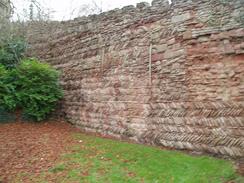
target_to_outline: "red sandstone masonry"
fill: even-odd
[[[151,7],[146,3],[137,4],[137,8],[130,6],[96,15],[78,18],[72,21],[47,23],[39,30],[35,29],[35,24],[29,33],[30,53],[51,64],[62,72],[61,82],[65,91],[65,95],[60,113],[65,115],[68,120],[88,131],[111,135],[116,137],[130,139],[143,143],[155,144],[161,146],[233,156],[244,156],[244,32],[243,23],[238,20],[244,10],[243,0],[232,1],[228,5],[216,0],[174,0],[172,5],[162,0],[154,0]],[[151,43],[152,50],[148,51]]]

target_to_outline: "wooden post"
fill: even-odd
[[[101,74],[103,74],[104,64],[105,48],[103,47],[102,46],[101,60]]]
[[[101,34],[99,34],[98,39],[98,40],[100,47],[101,51],[100,49],[101,53],[100,51],[101,66],[101,76],[103,73],[104,67],[104,63],[105,49],[105,44],[104,46]]]
[[[150,43],[149,50],[149,84],[151,87],[152,83],[152,43]]]

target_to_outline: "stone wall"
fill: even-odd
[[[47,23],[36,29],[34,24],[29,34],[30,53],[51,64],[62,72],[61,82],[65,90],[65,94],[60,113],[64,115],[69,121],[87,131],[148,144],[195,151],[234,156],[244,156],[244,31],[243,24],[244,0],[231,1],[227,0],[174,0],[170,6],[166,0],[154,0],[151,6],[146,3],[139,3],[137,7],[129,6],[100,14],[87,17],[82,17],[71,21]]]

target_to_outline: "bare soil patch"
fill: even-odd
[[[71,132],[78,131],[67,123],[63,122],[30,123],[17,122],[17,123],[0,124],[0,182],[11,182],[20,174],[26,175],[27,177],[30,175],[38,175],[43,171],[47,170],[53,166],[56,162],[62,153],[66,153],[67,147],[73,143],[73,140],[71,136]]]

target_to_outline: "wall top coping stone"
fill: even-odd
[[[193,15],[191,11],[200,4],[205,4],[205,6],[209,6],[210,3],[213,3],[213,6],[218,6],[221,2],[218,0],[214,0],[210,2],[209,0],[171,0],[172,3],[170,5],[168,0],[153,0],[151,4],[144,2],[137,3],[136,7],[132,5],[126,6],[122,8],[118,8],[105,12],[99,14],[95,14],[87,16],[78,17],[72,20],[62,21],[55,21],[43,22],[43,27],[43,29],[39,32],[43,32],[50,29],[55,36],[59,36],[65,34],[66,32],[71,33],[92,31],[95,34],[96,30],[103,29],[102,27],[109,24],[116,27],[121,26],[131,26],[134,22],[134,27],[138,22],[138,25],[154,22],[160,20],[164,17],[173,24],[180,24],[191,19],[197,15]],[[244,0],[237,0],[231,4],[234,6],[240,4]],[[32,25],[35,31],[35,24]],[[200,7],[199,11],[202,11]],[[32,36],[32,33],[28,34]],[[44,27],[48,27],[46,29]]]
[[[155,8],[163,10],[162,7],[170,7],[169,1],[167,0],[153,0],[151,4],[147,2],[141,2],[136,4],[136,8],[134,5],[128,5],[121,8],[115,8],[115,9],[100,13],[101,14],[93,14],[91,15],[74,18],[73,20],[61,21],[62,24],[74,22],[85,23],[96,20],[102,19],[108,17],[115,16],[121,14],[125,15],[125,13],[129,14],[135,12],[139,12],[143,9],[144,12],[155,10]],[[175,1],[180,1],[184,2],[184,0],[177,0]],[[169,9],[163,9],[166,11]],[[172,2],[174,1],[172,0],[171,0]],[[170,4],[173,5],[173,4],[174,3]],[[173,6],[172,8],[174,8]]]

